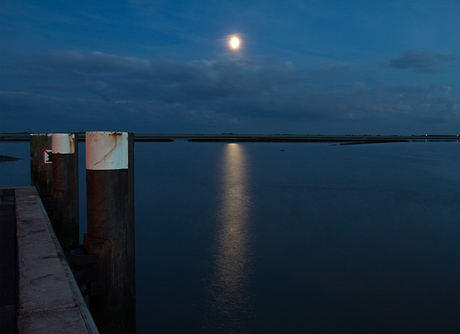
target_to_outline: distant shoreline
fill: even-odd
[[[282,143],[333,143],[350,144],[373,143],[403,142],[407,142],[407,140],[401,139],[383,139],[379,140],[373,139],[357,139],[353,138],[347,139],[325,138],[282,138],[260,137],[247,138],[241,137],[243,138],[194,138],[187,140],[190,142],[259,142]]]
[[[0,162],[13,161],[20,160],[20,158],[13,157],[9,156],[0,155]]]
[[[458,135],[415,135],[407,136],[393,135],[389,136],[385,135],[306,135],[284,134],[274,134],[270,135],[264,134],[236,134],[232,133],[212,134],[156,134],[134,133],[134,140],[137,142],[172,142],[176,139],[185,139],[191,142],[291,142],[314,143],[325,143],[329,142],[338,143],[378,143],[401,142],[426,141],[457,141],[460,139]],[[29,141],[31,136],[27,133],[0,133],[0,141],[6,142],[11,141]],[[85,141],[85,133],[77,133],[79,141]]]

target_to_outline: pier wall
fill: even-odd
[[[64,254],[36,190],[34,187],[19,187],[14,189],[15,193],[19,281],[18,283],[19,289],[18,327],[20,333],[24,334],[35,333],[98,333],[98,331],[67,262]]]

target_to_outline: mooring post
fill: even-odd
[[[34,186],[41,197],[51,197],[52,181],[52,173],[51,148],[52,150],[51,134],[41,133],[39,134],[30,134],[30,159],[31,181],[31,185]]]
[[[51,218],[54,230],[63,249],[79,245],[79,218],[78,165],[78,143],[76,134],[58,133],[52,135],[52,176],[52,196],[54,203],[54,209]]]
[[[132,133],[122,132],[86,132],[87,233],[84,237],[84,246],[87,253],[97,255],[99,267],[99,275],[98,280],[90,284],[89,308],[101,333],[135,333],[135,264],[134,241],[134,140]]]

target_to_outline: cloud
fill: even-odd
[[[295,71],[291,63],[261,65],[242,59],[230,59],[224,56],[211,60],[198,60],[181,63],[161,59],[154,63],[149,60],[131,57],[121,57],[98,52],[84,53],[73,51],[65,52],[55,52],[42,56],[39,62],[22,71],[21,75],[38,78],[41,89],[62,90],[65,85],[74,95],[79,94],[84,97],[89,93],[106,100],[115,99],[131,99],[142,100],[157,99],[169,102],[188,100],[209,100],[234,96],[251,96],[273,93],[289,82],[295,80]]]
[[[142,71],[148,69],[150,65],[150,61],[134,57],[123,57],[99,52],[83,53],[76,51],[56,51],[41,57],[40,63],[49,69],[54,70],[88,73],[105,73],[125,71]]]
[[[441,71],[443,65],[455,59],[454,57],[444,54],[436,54],[431,52],[423,51],[411,50],[407,50],[400,56],[396,58],[391,60],[389,63],[390,66],[397,69],[410,69],[414,72],[419,73],[429,73]]]
[[[347,66],[339,64],[323,64],[322,66],[316,69],[311,70],[308,72],[309,76],[313,79],[326,79],[337,78],[341,77],[346,76],[349,70],[349,66]]]
[[[124,57],[97,52],[85,53],[74,51],[49,53],[19,70],[22,80],[0,95],[2,118],[9,120],[9,124],[22,123],[25,114],[31,121],[46,120],[48,124],[65,123],[79,125],[77,130],[93,128],[99,124],[104,127],[142,129],[146,131],[157,131],[148,126],[183,128],[186,133],[191,126],[197,128],[236,127],[241,126],[256,127],[264,122],[294,122],[300,124],[314,121],[333,122],[377,122],[390,119],[447,122],[460,121],[459,102],[454,97],[450,88],[442,85],[395,85],[384,83],[377,85],[348,79],[349,67],[341,65],[325,65],[305,73],[291,63],[257,62],[241,58],[219,57],[215,59],[180,62]],[[14,68],[7,75],[14,75]]]

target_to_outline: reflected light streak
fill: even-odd
[[[252,313],[250,296],[248,284],[251,272],[249,264],[250,251],[249,206],[250,199],[247,190],[247,176],[245,156],[243,148],[240,144],[227,144],[222,162],[222,198],[218,233],[216,242],[217,248],[214,277],[212,282],[214,309],[218,312],[215,325],[215,330],[236,332],[244,331],[245,324]]]

